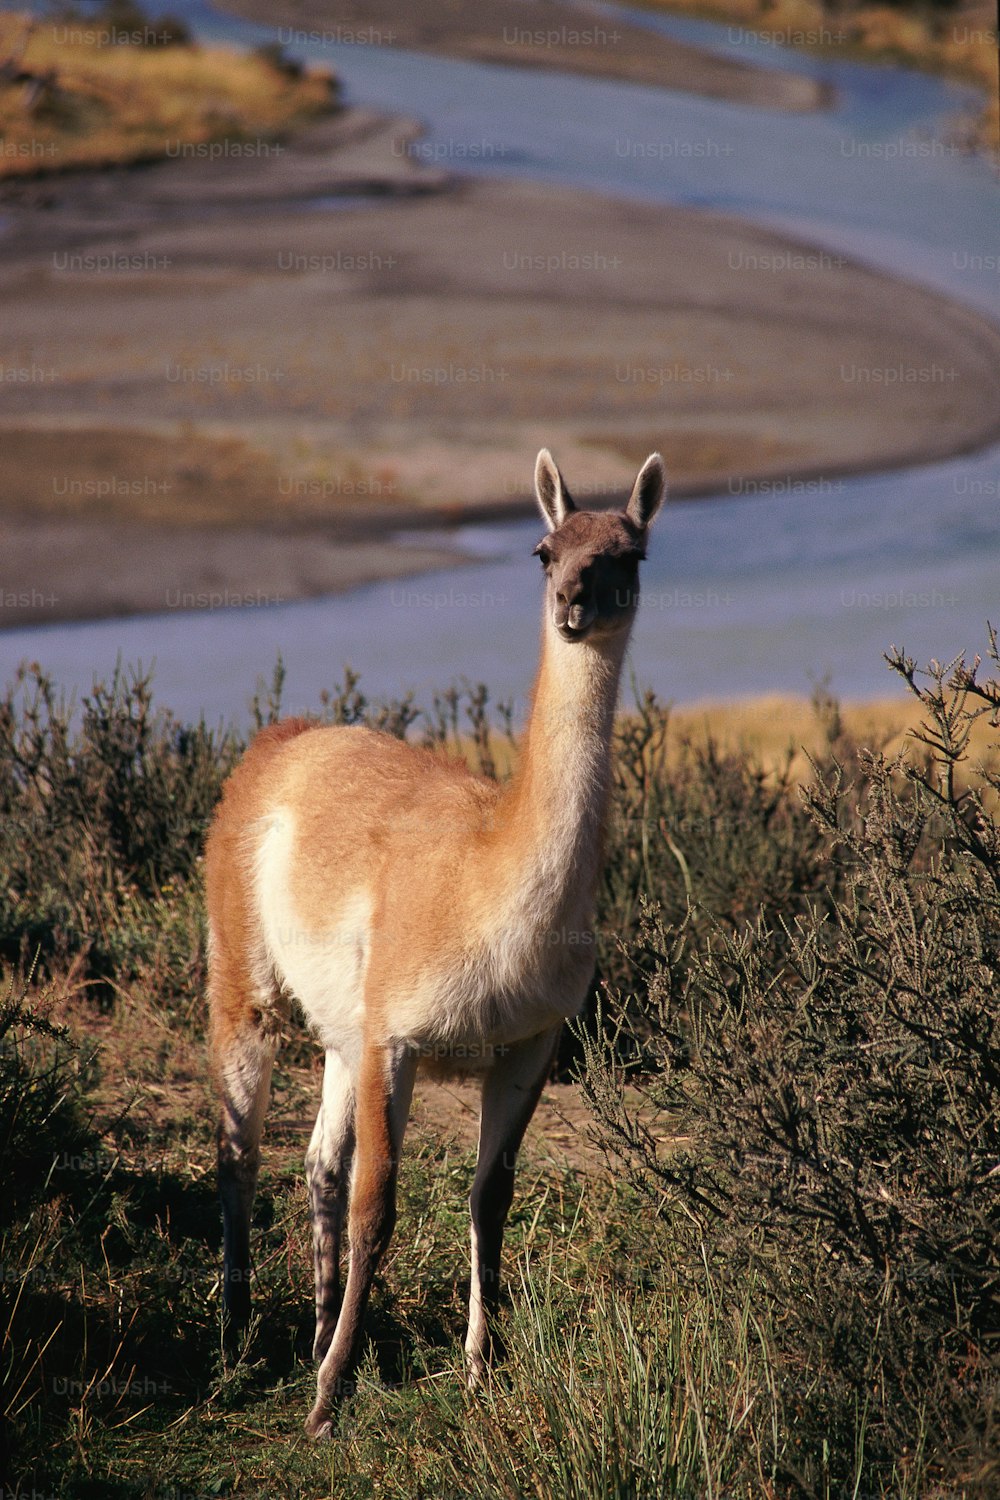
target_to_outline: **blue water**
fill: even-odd
[[[931,76],[793,53],[748,39],[742,29],[635,13],[643,24],[762,65],[810,73],[834,92],[830,109],[804,116],[753,110],[664,90],[415,55],[384,47],[292,43],[287,51],[337,68],[350,101],[420,118],[425,128],[416,152],[452,170],[516,176],[589,188],[617,198],[692,205],[738,214],[934,288],[996,318],[1000,310],[997,178],[987,163],[955,153],[941,132],[976,100],[973,90]],[[876,696],[895,685],[880,653],[895,642],[921,660],[983,649],[987,616],[1000,622],[1000,447],[979,455],[913,470],[806,486],[800,490],[672,504],[660,519],[643,579],[644,603],[634,637],[631,667],[640,682],[677,701],[807,690],[824,675],[844,697]],[[26,657],[39,660],[66,686],[80,690],[122,658],[155,662],[158,697],[181,713],[241,718],[258,673],[268,673],[279,650],[287,665],[286,706],[307,708],[351,663],[371,694],[427,693],[464,674],[523,704],[537,648],[539,580],[530,552],[540,528],[522,523],[464,530],[457,538],[479,561],[442,574],[297,604],[46,627],[0,634],[0,678]],[[221,15],[197,0],[170,5],[191,20],[203,40],[252,45],[288,34]]]

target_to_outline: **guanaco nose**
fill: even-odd
[[[587,582],[581,578],[574,583],[565,585],[563,589],[558,589],[556,594],[557,602],[568,609],[574,607],[582,606],[586,604],[589,590]]]
[[[590,593],[587,583],[583,580],[578,580],[556,590],[556,624],[565,623],[572,631],[582,630],[590,624],[594,614],[594,610],[588,601]]]

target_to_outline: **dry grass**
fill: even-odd
[[[333,96],[331,76],[317,71],[297,77],[257,55],[188,46],[97,45],[92,38],[102,33],[85,23],[44,21],[19,13],[0,14],[0,59],[12,63],[25,80],[5,83],[0,90],[0,178],[80,168],[127,164],[184,154],[206,155],[213,142],[238,143],[242,155],[262,154],[267,142],[290,128],[331,109]]]
[[[791,754],[793,779],[802,784],[809,782],[813,775],[808,756],[821,757],[828,745],[823,724],[810,699],[794,697],[764,696],[731,702],[684,706],[675,710],[671,717],[674,741],[687,740],[698,746],[712,740],[723,754],[746,751],[769,769],[782,768]],[[918,703],[902,697],[839,706],[844,731],[851,740],[871,750],[883,749],[890,755],[900,748],[908,731],[919,723],[921,716]]]
[[[787,769],[792,782],[805,787],[816,779],[811,758],[821,763],[830,750],[829,719],[806,698],[766,696],[727,703],[694,705],[675,710],[671,717],[672,732],[667,752],[686,739],[698,747],[711,739],[722,753],[745,753],[775,775]],[[837,705],[841,732],[840,743],[883,754],[890,760],[905,749],[912,760],[922,749],[914,735],[928,715],[914,697],[901,697]],[[995,731],[985,713],[972,727],[967,757],[963,764],[962,783],[981,780],[979,768],[985,766],[995,773],[1000,768]],[[997,812],[997,797],[985,786],[982,793],[987,806]]]

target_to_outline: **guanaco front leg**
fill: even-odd
[[[306,1422],[306,1432],[315,1439],[329,1436],[334,1410],[345,1392],[360,1349],[364,1317],[375,1273],[395,1225],[398,1163],[410,1107],[417,1057],[402,1047],[365,1046],[356,1087],[355,1160],[350,1192],[348,1227],[350,1258],[345,1294],[331,1342],[318,1371],[316,1403]]]
[[[496,1338],[493,1324],[500,1293],[500,1265],[503,1233],[513,1194],[516,1156],[547,1077],[562,1026],[558,1026],[531,1039],[505,1049],[483,1081],[478,1161],[470,1200],[472,1261],[469,1322],[465,1347],[469,1387],[475,1386],[485,1373]]]
[[[329,1049],[326,1054],[322,1101],[306,1158],[306,1169],[312,1224],[314,1254],[316,1321],[313,1358],[321,1363],[330,1347],[341,1307],[340,1250],[343,1226],[347,1208],[348,1188],[355,1141],[355,1090],[353,1077],[337,1051]]]

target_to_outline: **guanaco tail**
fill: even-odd
[[[490,1360],[500,1281],[501,1241],[513,1191],[515,1157],[549,1071],[562,1022],[580,1011],[593,975],[592,923],[611,780],[612,729],[623,660],[638,601],[638,567],[666,486],[661,456],[646,459],[624,511],[578,510],[549,452],[540,451],[534,489],[548,532],[536,548],[546,575],[541,655],[519,764],[504,786],[433,753],[364,727],[327,727],[292,718],[260,731],[226,785],[209,835],[206,852],[212,1057],[222,1103],[218,1139],[218,1174],[224,1225],[223,1310],[229,1332],[243,1328],[250,1314],[250,1224],[273,1061],[293,996],[326,1054],[322,1099],[306,1157],[315,1260],[317,1395],[305,1428],[314,1437],[326,1437],[357,1360],[373,1277],[393,1231],[398,1164],[417,1068],[475,1073],[482,1078],[478,1162],[471,1194],[471,1288],[466,1353],[469,1384],[481,1380]],[[350,1256],[341,1296],[340,1245],[345,1222]]]

